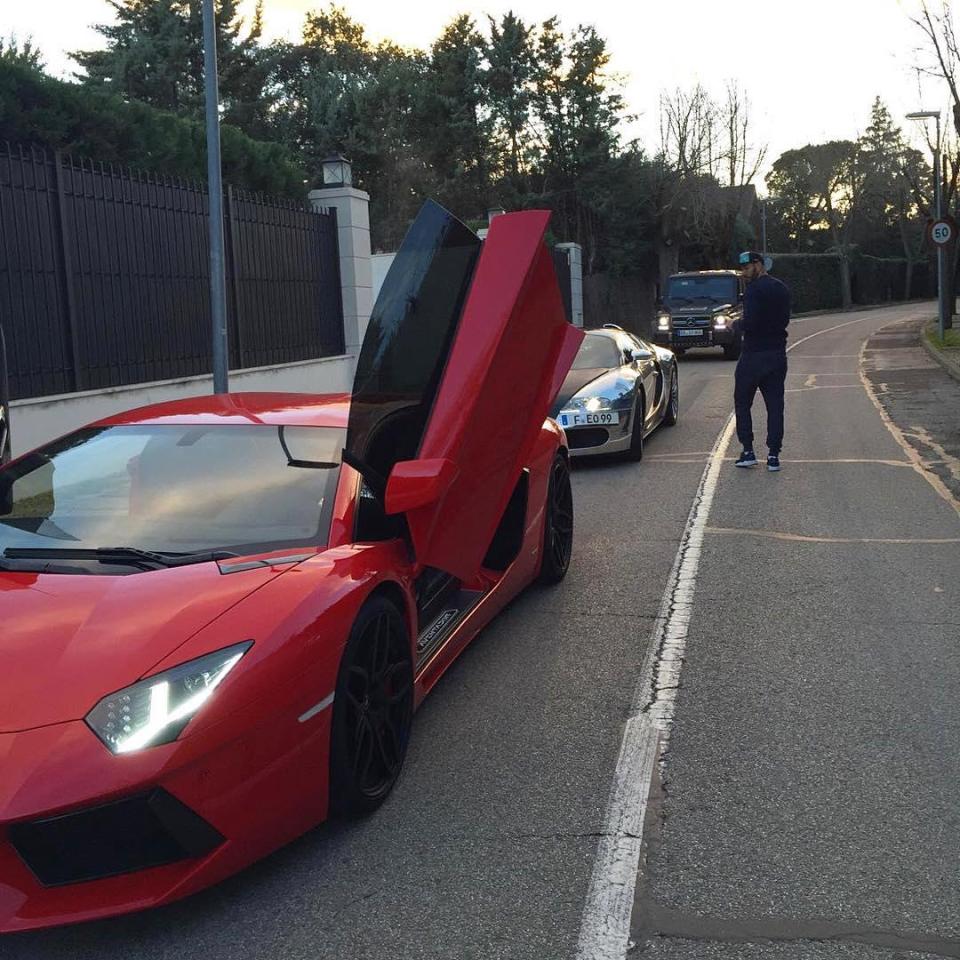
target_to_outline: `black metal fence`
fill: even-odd
[[[11,398],[31,397],[209,373],[211,368],[207,186],[85,161],[33,149],[0,144],[0,321],[6,333]],[[235,369],[329,356],[344,352],[336,212],[316,212],[299,203],[227,189],[225,208],[230,366]]]

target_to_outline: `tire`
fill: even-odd
[[[568,572],[572,552],[574,521],[572,491],[568,460],[559,452],[553,460],[548,486],[542,547],[542,559],[538,582],[544,585],[558,584]]]
[[[679,410],[679,378],[677,369],[675,367],[671,378],[670,394],[663,420],[663,424],[667,426],[673,426],[678,422]]]
[[[372,813],[387,799],[399,776],[408,747],[413,711],[413,672],[408,631],[396,606],[383,597],[373,597],[362,607],[353,626],[341,660],[333,708],[330,755],[330,810],[337,816],[355,818]]]
[[[737,337],[734,343],[723,346],[723,352],[724,358],[728,360],[737,360],[741,354],[742,341],[740,337]]]
[[[644,440],[645,411],[642,399],[638,396],[634,412],[634,416],[629,449],[626,454],[626,459],[637,462],[643,459]]]

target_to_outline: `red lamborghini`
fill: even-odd
[[[507,602],[532,581],[557,582],[565,574],[571,554],[573,513],[565,436],[546,416],[583,336],[566,321],[545,235],[548,213],[528,212],[497,217],[484,244],[437,205],[428,204],[410,229],[378,300],[361,352],[352,395],[233,394],[157,405],[98,422],[11,462],[0,476],[0,932],[96,918],[165,903],[221,880],[335,813],[370,813],[389,795],[404,762],[414,709],[464,647]]]

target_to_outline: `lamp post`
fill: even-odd
[[[352,185],[352,167],[349,160],[338,153],[327,157],[321,163],[322,168],[323,188],[331,188],[348,187]]]
[[[2,326],[0,326],[0,467],[11,458],[11,446],[9,416],[9,389],[8,372],[5,340]]]
[[[210,278],[212,333],[212,349],[214,392],[219,395],[228,391],[228,349],[226,311],[225,261],[223,218],[223,190],[222,183],[218,86],[214,0],[203,0],[204,60],[209,216]]]
[[[935,219],[940,220],[943,216],[942,180],[940,166],[940,144],[941,140],[940,121],[941,111],[916,111],[906,115],[907,119],[923,121],[933,118],[936,122],[936,138],[933,150],[934,160],[934,195]],[[937,244],[938,284],[938,328],[941,342],[947,329],[952,326],[952,311],[948,307],[946,286],[947,276],[947,252],[945,244]]]
[[[767,251],[767,222],[766,199],[760,200],[761,210],[762,247],[762,254],[766,259]]]

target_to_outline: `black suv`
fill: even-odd
[[[658,302],[658,312],[654,327],[652,338],[656,343],[669,347],[680,356],[690,347],[722,347],[726,359],[738,359],[741,350],[742,334],[735,325],[742,315],[744,281],[738,272],[729,270],[677,273],[668,278],[665,294]]]

